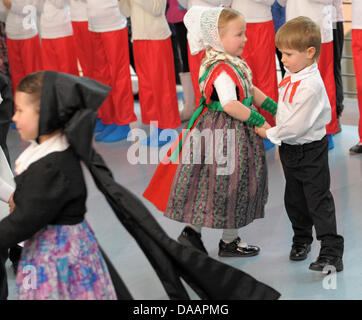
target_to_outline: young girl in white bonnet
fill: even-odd
[[[181,243],[195,247],[202,251],[207,252],[201,240],[201,227],[224,229],[219,245],[219,255],[243,257],[257,255],[260,251],[259,247],[249,245],[241,241],[238,235],[238,229],[250,223],[255,219],[264,217],[264,209],[267,199],[267,171],[263,141],[254,132],[254,126],[270,128],[265,119],[256,111],[255,104],[275,115],[277,106],[275,102],[266,96],[257,88],[252,86],[252,75],[249,67],[240,57],[247,40],[245,36],[246,24],[241,14],[233,9],[223,8],[209,8],[194,6],[185,14],[184,21],[189,33],[188,37],[191,53],[196,54],[206,48],[206,55],[202,62],[199,79],[202,96],[200,105],[192,117],[187,129],[197,129],[202,133],[210,129],[215,140],[217,131],[222,132],[223,144],[219,145],[215,144],[214,148],[226,157],[234,156],[231,170],[226,174],[220,174],[219,165],[214,158],[211,163],[206,161],[205,151],[201,156],[204,161],[200,164],[192,163],[176,163],[186,152],[184,141],[190,141],[190,160],[195,156],[193,148],[198,142],[194,135],[190,140],[182,138],[178,146],[171,148],[170,165],[161,163],[144,195],[162,211],[166,217],[188,224],[178,238]],[[235,142],[231,150],[224,150],[229,132],[233,134]],[[207,148],[201,147],[202,152]]]

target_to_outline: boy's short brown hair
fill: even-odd
[[[310,47],[314,47],[316,50],[315,58],[319,57],[321,49],[321,34],[319,26],[313,21],[309,18],[304,16],[300,16],[285,23],[278,31],[276,35],[276,46],[279,50],[284,48],[296,50],[302,52],[306,50]]]

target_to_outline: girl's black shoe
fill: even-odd
[[[178,238],[178,241],[183,245],[195,248],[204,253],[208,254],[206,249],[205,248],[201,239],[201,234],[197,232],[190,227],[186,226]]]
[[[246,245],[239,245],[241,241],[241,240],[238,236],[235,240],[230,243],[226,243],[222,240],[220,240],[219,245],[219,250],[218,255],[222,257],[248,257],[258,255],[261,249],[257,246],[251,245],[244,244]]]

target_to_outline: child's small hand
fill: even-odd
[[[11,1],[9,0],[2,0],[3,3],[6,8],[10,10],[12,5]]]
[[[266,133],[266,129],[263,127],[255,127],[255,131],[259,136],[263,138],[267,138]]]
[[[265,122],[262,127],[261,125],[261,128],[267,129],[266,130],[271,128],[270,124],[269,123],[265,121]]]
[[[9,208],[10,213],[12,213],[15,208],[15,203],[13,199],[13,198],[14,192],[10,197],[9,202],[8,200]]]

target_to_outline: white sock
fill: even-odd
[[[235,240],[238,236],[238,229],[223,229],[222,238],[222,239],[225,243],[229,243]]]

